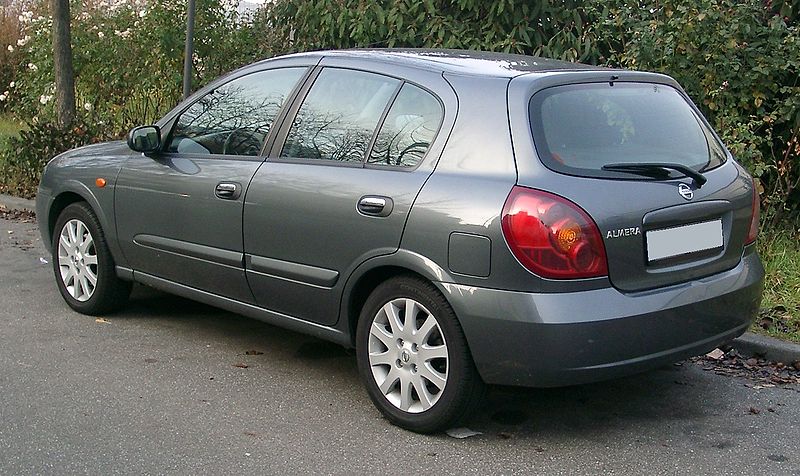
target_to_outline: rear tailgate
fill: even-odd
[[[519,78],[512,81],[509,90],[509,110],[520,184],[560,195],[578,204],[594,219],[604,240],[611,284],[622,291],[640,291],[693,280],[735,267],[741,258],[752,215],[752,181],[745,171],[731,159],[709,127],[670,78],[643,73],[613,72],[619,79],[614,83],[609,82],[610,72],[583,73],[575,72],[547,75],[542,79]],[[603,164],[636,162],[678,163],[701,171],[707,182],[701,186],[681,173],[660,170],[657,177],[601,170]],[[569,88],[556,89],[562,85],[574,85],[578,94],[566,101],[543,102],[541,98]],[[707,164],[698,162],[705,146]],[[528,120],[533,127],[522,128]]]
[[[682,282],[717,273],[734,267],[739,263],[750,223],[751,209],[751,185],[747,176],[739,174],[734,163],[729,163],[704,175],[710,180],[700,189],[693,190],[694,196],[690,203],[680,195],[678,185],[692,182],[684,179],[664,182],[616,181],[573,177],[566,177],[572,184],[560,194],[579,204],[595,220],[603,237],[608,259],[609,277],[614,286],[623,291],[638,291]],[[715,246],[717,232],[721,246]]]

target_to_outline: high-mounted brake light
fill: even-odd
[[[752,212],[749,230],[745,244],[749,244],[755,242],[757,238],[760,218],[760,199],[757,187],[753,183],[752,206],[751,205]]]
[[[505,238],[513,254],[530,271],[545,278],[562,279],[572,279],[604,276],[608,274],[607,261],[604,245],[597,226],[585,211],[565,198],[546,192],[515,186],[512,190],[504,206],[502,218],[502,227]]]

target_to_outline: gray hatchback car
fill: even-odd
[[[127,141],[93,145],[58,155],[45,168],[36,203],[43,241],[51,245],[56,284],[67,303],[78,312],[101,315],[124,305],[133,281],[355,348],[359,372],[373,402],[391,422],[414,431],[429,432],[447,428],[476,408],[486,383],[540,387],[578,384],[638,372],[708,351],[744,333],[759,307],[764,271],[756,250],[759,202],[751,177],[735,160],[675,80],[661,74],[607,69],[525,56],[445,50],[353,50],[296,54],[255,63],[211,83],[152,125],[132,130]]]

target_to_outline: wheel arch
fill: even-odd
[[[71,204],[85,201],[97,217],[116,264],[125,266],[125,260],[118,245],[115,224],[112,219],[108,209],[113,208],[113,193],[103,197],[102,202],[84,182],[74,179],[65,182],[58,187],[58,191],[54,194],[45,213],[47,218],[46,241],[45,245],[51,250],[55,224],[62,211]]]
[[[79,202],[89,202],[83,196],[72,191],[65,191],[55,196],[48,212],[47,221],[47,228],[49,241],[52,245],[52,240],[55,231],[54,229],[56,221],[64,209],[71,204]]]
[[[452,277],[440,266],[431,260],[421,255],[404,250],[400,250],[395,253],[370,259],[361,264],[349,277],[344,289],[340,312],[340,329],[349,335],[351,347],[355,347],[355,339],[358,320],[363,306],[369,296],[377,286],[391,278],[404,275],[413,276],[432,283],[439,282],[452,282]]]

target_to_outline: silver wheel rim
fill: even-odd
[[[78,219],[72,219],[65,224],[60,233],[58,243],[58,263],[61,280],[70,295],[79,302],[84,302],[90,299],[95,290],[97,281],[97,254],[92,235],[86,225]]]
[[[391,404],[403,411],[411,413],[418,413],[426,411],[435,405],[445,389],[449,368],[448,349],[437,319],[422,305],[412,299],[399,298],[386,303],[373,318],[368,342],[369,361],[375,382],[383,395]]]

